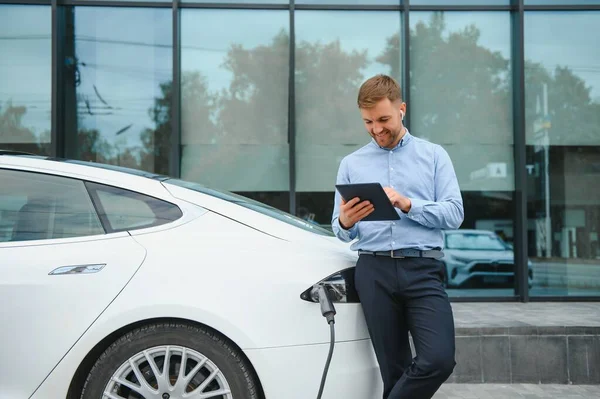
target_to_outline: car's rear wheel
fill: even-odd
[[[238,349],[216,333],[208,329],[185,324],[160,323],[146,326],[133,330],[116,341],[100,356],[87,377],[81,397],[83,399],[179,399],[183,398],[240,399],[259,399],[257,384],[249,365]]]

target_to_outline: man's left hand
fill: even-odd
[[[412,204],[410,199],[400,194],[390,187],[385,187],[384,190],[393,206],[400,209],[405,213],[409,212]]]

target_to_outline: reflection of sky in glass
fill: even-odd
[[[50,130],[51,94],[51,8],[47,6],[40,6],[0,5],[0,102],[4,110],[6,101],[11,101],[14,106],[27,106],[27,111],[23,118],[23,125],[33,130],[39,134]]]
[[[76,55],[78,60],[81,83],[76,90],[79,97],[79,126],[91,129],[98,128],[107,140],[138,140],[140,132],[147,128],[153,128],[154,124],[147,112],[153,106],[155,98],[162,96],[159,84],[172,80],[172,15],[169,9],[77,7],[75,13]],[[129,124],[134,124],[127,132],[118,137],[115,133]],[[89,101],[91,111],[98,115],[90,115],[87,111],[84,99]]]
[[[262,10],[258,11],[238,10],[210,10],[186,10],[181,13],[181,63],[182,71],[200,71],[203,76],[208,77],[207,81],[210,92],[219,91],[228,87],[233,77],[230,71],[226,70],[223,66],[228,51],[233,44],[241,44],[245,50],[249,50],[258,46],[271,44],[274,37],[283,30],[289,35],[289,12],[281,10]]]
[[[553,72],[557,66],[568,66],[575,75],[581,78],[592,88],[591,97],[600,103],[600,53],[599,49],[600,43],[600,12],[525,12],[525,59],[540,63],[549,71]]]

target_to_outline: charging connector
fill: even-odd
[[[327,319],[328,324],[335,323],[334,317],[336,313],[335,308],[331,300],[329,289],[322,285],[317,288],[317,293],[319,300],[322,315]]]
[[[312,289],[315,290],[319,300],[322,315],[325,317],[330,327],[330,344],[329,351],[322,377],[317,399],[320,399],[322,395],[327,375],[333,352],[335,341],[335,321],[334,317],[336,313],[335,308],[331,300],[331,294],[326,286],[321,285]]]

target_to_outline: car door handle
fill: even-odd
[[[56,275],[77,274],[87,274],[96,273],[102,270],[107,264],[87,264],[85,265],[79,265],[65,266],[59,267],[51,271],[48,275]]]

